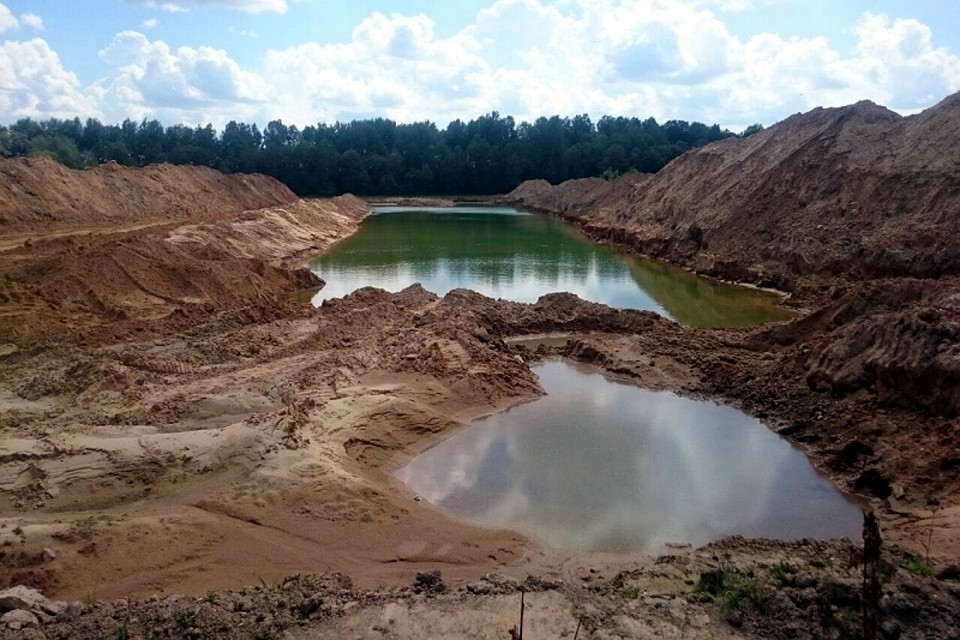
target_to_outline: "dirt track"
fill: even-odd
[[[840,284],[830,291],[807,281],[820,310],[790,324],[751,331],[689,330],[644,312],[621,312],[561,294],[527,305],[493,301],[464,290],[439,298],[415,287],[398,294],[366,289],[314,311],[296,295],[322,284],[297,261],[351,233],[369,209],[353,197],[301,202],[268,178],[227,178],[201,170],[153,167],[140,171],[111,168],[76,173],[36,160],[1,162],[7,199],[25,201],[11,184],[28,184],[29,204],[10,208],[0,229],[0,497],[0,558],[12,581],[36,585],[53,597],[90,600],[235,588],[298,573],[344,572],[362,587],[409,584],[415,572],[439,567],[454,585],[474,581],[492,568],[519,577],[531,572],[573,584],[596,575],[613,576],[626,564],[644,568],[653,560],[556,552],[510,532],[477,530],[435,512],[392,481],[389,472],[415,452],[485,413],[536,397],[541,392],[525,361],[557,355],[586,361],[644,385],[737,403],[806,447],[822,469],[884,510],[885,537],[946,562],[960,555],[957,444],[957,279]],[[566,346],[534,353],[505,339],[547,333],[568,336]],[[120,188],[132,190],[95,216],[83,207]],[[158,205],[149,189],[136,196],[137,185],[156,182],[165,195]]]

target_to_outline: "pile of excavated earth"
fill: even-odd
[[[684,327],[650,313],[613,309],[558,292],[530,305],[494,300],[460,289],[439,297],[416,286],[395,294],[368,288],[313,308],[307,301],[323,284],[303,262],[355,231],[371,207],[355,197],[303,201],[271,178],[165,165],[131,169],[110,165],[75,172],[43,158],[0,161],[0,638],[509,637],[524,600],[526,638],[847,638],[861,633],[865,601],[884,638],[957,637],[960,615],[960,160],[960,94],[907,119],[870,103],[797,115],[748,138],[725,140],[683,155],[655,175],[627,175],[616,181],[527,182],[502,200],[572,220],[593,237],[715,277],[782,290],[797,319],[754,329],[710,330]],[[478,529],[415,499],[391,474],[413,456],[475,419],[543,394],[529,363],[551,356],[590,363],[621,380],[737,405],[804,449],[820,470],[878,514],[883,540],[879,600],[864,596],[862,541],[782,541],[726,539],[696,550],[675,544],[660,558],[556,550],[511,531]],[[511,338],[561,334],[563,346],[532,345]]]

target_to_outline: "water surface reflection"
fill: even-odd
[[[661,551],[665,542],[684,541],[699,545],[732,534],[780,538],[859,536],[860,510],[815,472],[806,457],[759,422],[732,408],[610,382],[600,375],[555,360],[535,367],[549,396],[480,421],[417,457],[396,475],[426,500],[460,517],[482,525],[506,527],[529,532],[555,547],[605,551]]]
[[[373,286],[396,292],[416,282],[440,296],[455,288],[468,288],[490,297],[533,303],[542,295],[565,290],[586,299],[619,308],[646,309],[686,324],[698,326],[744,326],[788,318],[790,314],[777,306],[777,296],[699,278],[679,269],[634,258],[588,240],[573,226],[548,216],[523,213],[509,207],[455,207],[447,208],[377,208],[377,214],[367,219],[359,231],[313,261],[310,267],[328,283],[313,300],[319,305],[324,299],[342,297],[363,286]]]

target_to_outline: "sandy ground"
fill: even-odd
[[[541,391],[526,363],[536,358],[535,344],[564,344],[538,351],[595,363],[644,387],[717,397],[704,373],[721,358],[732,359],[740,371],[758,367],[770,356],[730,345],[725,354],[715,347],[732,336],[721,332],[689,332],[645,313],[612,314],[606,321],[594,306],[561,296],[536,306],[497,303],[463,291],[440,299],[415,287],[398,295],[367,289],[304,316],[212,332],[206,327],[180,335],[84,349],[59,347],[35,355],[12,351],[4,368],[5,438],[1,444],[3,502],[0,535],[9,549],[28,555],[50,547],[57,559],[34,566],[12,555],[9,565],[56,598],[95,599],[170,593],[194,594],[275,580],[293,573],[343,572],[363,587],[408,584],[416,572],[440,567],[451,584],[462,584],[494,569],[519,577],[530,573],[568,581],[589,568],[609,576],[626,563],[640,566],[652,560],[555,551],[513,532],[478,529],[461,523],[420,502],[390,475],[404,460],[482,415],[536,397]],[[873,504],[886,510],[886,538],[941,557],[957,556],[958,508],[948,501],[935,511],[904,495]],[[584,326],[583,334],[508,343],[494,333],[496,326],[522,334],[561,323]],[[799,401],[770,416],[773,424],[807,408]],[[835,407],[834,421],[844,421],[857,407]],[[833,473],[841,485],[850,487],[857,477]],[[828,472],[826,452],[810,451]],[[47,392],[31,401],[28,391],[42,387]],[[596,331],[611,322],[616,333]]]
[[[345,574],[360,589],[408,586],[418,572],[440,569],[449,586],[466,586],[493,570],[519,579],[533,573],[555,585],[609,580],[626,569],[653,570],[657,559],[556,551],[514,532],[473,528],[417,501],[391,474],[411,456],[482,416],[542,394],[528,363],[541,357],[564,357],[589,363],[637,385],[736,403],[799,444],[828,475],[881,511],[885,538],[946,567],[960,552],[955,420],[919,411],[910,399],[949,406],[955,400],[953,343],[942,337],[957,329],[950,301],[956,280],[893,286],[883,283],[836,292],[812,315],[778,327],[749,331],[689,330],[645,312],[618,311],[558,293],[531,305],[494,301],[464,290],[439,298],[415,286],[396,295],[368,288],[315,309],[298,299],[323,284],[297,264],[354,231],[369,208],[357,199],[273,202],[283,193],[271,187],[258,209],[245,201],[186,221],[157,213],[137,218],[119,210],[79,232],[77,220],[22,222],[0,229],[0,555],[5,581],[35,586],[51,597],[90,602],[276,585],[288,574]],[[367,607],[342,608],[319,637],[363,636],[402,614],[408,626],[398,637],[445,633],[472,635],[469,615],[507,621],[510,601],[493,597],[476,603],[457,631],[448,629],[447,603],[394,615],[379,595]],[[629,615],[610,637],[680,636],[694,617],[716,611],[685,599],[676,620],[638,623]],[[539,633],[569,636],[576,615],[545,616]],[[850,355],[860,334],[889,336],[894,327],[899,336]],[[582,601],[562,593],[545,597],[554,613]],[[195,177],[205,189],[238,189],[204,173]],[[739,637],[726,621],[697,637]],[[747,546],[749,563],[768,562],[766,546]],[[590,620],[594,637],[611,628],[598,613]],[[920,354],[904,366],[897,349]],[[933,384],[917,371],[937,365]],[[683,580],[688,594],[702,564]]]
[[[453,520],[420,503],[390,475],[405,459],[477,417],[541,394],[535,378],[512,350],[478,321],[462,322],[462,309],[417,289],[395,296],[369,290],[318,310],[296,300],[298,291],[321,286],[314,276],[295,269],[301,260],[352,232],[369,209],[353,198],[328,201],[293,201],[256,210],[211,211],[186,222],[163,216],[94,220],[82,231],[76,219],[8,227],[2,243],[0,366],[0,557],[8,580],[41,587],[50,596],[86,600],[170,593],[195,593],[274,580],[292,573],[341,571],[363,586],[406,583],[419,568],[442,566],[449,581],[473,580],[494,566],[562,574],[621,561],[621,557],[585,557],[546,549],[512,532],[479,530]]]
[[[197,638],[284,638],[288,640],[335,638],[510,638],[522,636],[528,638],[769,638],[835,639],[859,637],[861,570],[855,557],[860,548],[847,542],[781,542],[730,538],[697,550],[680,550],[641,567],[628,568],[606,576],[595,570],[566,581],[531,576],[521,580],[493,572],[456,589],[447,583],[439,570],[421,573],[407,586],[360,590],[346,576],[295,576],[230,592],[217,592],[198,597],[178,595],[81,603],[36,602],[34,608],[41,617],[46,609],[62,611],[39,629],[0,629],[0,638],[67,640],[110,637]],[[918,575],[907,556],[887,551],[883,591],[877,610],[881,638],[956,638],[956,622],[960,614],[960,574],[957,565],[947,566],[935,575]]]
[[[428,314],[438,301],[421,291],[399,299],[377,292],[347,309],[322,309],[317,317],[239,329],[221,338],[232,345],[258,345],[256,357],[231,356],[191,369],[195,346],[180,338],[113,346],[51,363],[51,378],[79,368],[89,369],[92,383],[78,394],[27,402],[11,391],[5,395],[7,415],[19,418],[2,444],[4,504],[0,533],[18,549],[53,548],[57,559],[36,569],[40,584],[57,597],[79,599],[180,592],[193,593],[272,580],[291,573],[340,571],[364,586],[406,583],[417,570],[441,565],[451,581],[474,579],[493,567],[564,575],[579,568],[623,562],[623,557],[587,557],[544,549],[511,532],[479,530],[453,520],[418,502],[389,473],[414,453],[480,415],[538,395],[537,381],[506,347],[476,359],[462,345],[441,336],[448,323],[416,328],[405,310]],[[22,363],[37,375],[35,358]],[[371,327],[366,320],[374,313],[382,321]]]

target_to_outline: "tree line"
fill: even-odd
[[[504,193],[528,179],[542,178],[556,184],[568,179],[603,175],[610,178],[629,171],[654,172],[688,149],[734,135],[718,126],[672,119],[660,125],[654,118],[601,117],[595,124],[586,114],[570,118],[555,116],[517,124],[513,118],[494,112],[466,122],[457,119],[441,130],[431,121],[405,124],[381,118],[305,126],[302,130],[276,119],[261,130],[257,125],[231,121],[220,132],[211,125],[191,127],[180,124],[166,127],[156,120],[105,125],[96,119],[22,119],[8,127],[0,126],[0,154],[7,157],[47,155],[72,168],[83,168],[110,161],[131,167],[163,162],[208,166],[224,172],[257,172],[276,177],[300,196],[329,196],[347,192],[363,195],[435,195]]]

